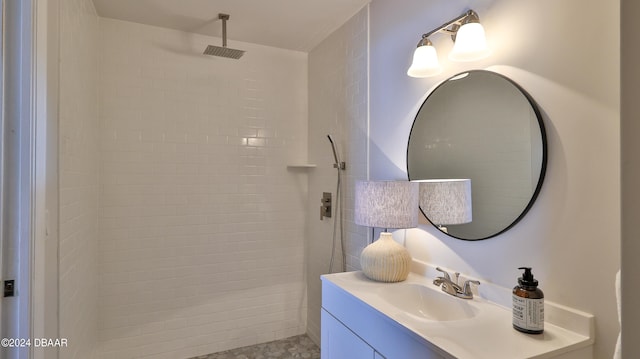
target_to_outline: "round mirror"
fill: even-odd
[[[499,74],[488,71],[475,70],[456,75],[443,82],[427,97],[417,114],[410,134],[407,153],[407,170],[410,181],[420,180],[420,208],[428,220],[442,231],[453,237],[466,240],[486,239],[500,234],[514,225],[524,216],[535,200],[543,182],[546,167],[547,151],[545,129],[540,113],[533,99],[521,88],[511,80]]]

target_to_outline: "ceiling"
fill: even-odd
[[[230,40],[240,41],[306,52],[311,50],[324,39],[348,20],[370,0],[93,0],[99,16],[117,19],[217,37],[222,37],[222,24],[218,17],[218,13],[231,14],[227,25],[227,35]]]

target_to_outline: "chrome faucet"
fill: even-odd
[[[464,299],[473,299],[473,293],[471,289],[471,284],[480,285],[480,281],[470,280],[466,280],[462,286],[462,288],[458,283],[460,273],[456,272],[454,273],[455,277],[455,282],[451,280],[450,274],[438,267],[436,267],[436,270],[444,274],[436,278],[433,282],[436,286],[440,286],[444,292],[456,297]]]
[[[443,276],[439,276],[434,280],[434,284],[441,287],[442,291],[454,296],[457,296],[457,293],[461,292],[462,288],[457,284],[459,276],[459,273],[457,272],[454,274],[456,278],[455,282],[452,281],[449,273],[445,271],[438,267],[437,266],[436,270],[443,273]]]

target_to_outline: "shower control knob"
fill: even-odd
[[[325,217],[330,218],[331,218],[332,195],[330,192],[323,192],[323,195],[321,199],[322,206],[320,208],[320,220],[324,219]]]

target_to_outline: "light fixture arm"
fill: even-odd
[[[432,35],[439,32],[445,33],[451,35],[453,41],[455,41],[455,37],[457,32],[461,25],[468,23],[475,22],[479,22],[479,17],[477,13],[473,10],[469,10],[461,15],[424,34],[422,35],[422,39],[418,45],[421,46],[422,41]]]
[[[429,38],[430,36],[440,32],[450,35],[454,45],[449,55],[449,60],[462,62],[467,61],[475,61],[488,56],[491,51],[487,45],[483,27],[480,23],[478,14],[472,10],[467,10],[465,13],[422,35],[414,52],[412,64],[407,71],[407,75],[411,77],[428,77],[437,75],[442,71],[442,67],[440,66],[436,50]]]

